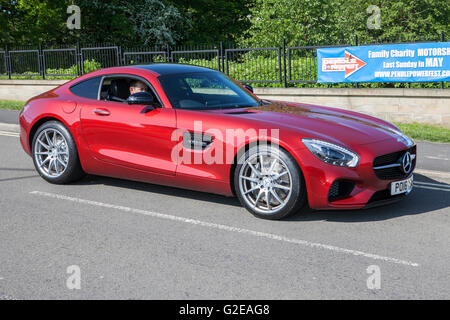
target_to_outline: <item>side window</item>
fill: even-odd
[[[105,80],[104,78],[102,85],[100,93],[100,100],[107,100],[108,94],[111,87],[111,84],[112,78],[106,78]]]
[[[78,96],[90,99],[94,99],[96,100],[98,96],[98,91],[101,80],[101,77],[95,77],[97,78],[92,78],[81,82],[71,87],[70,90],[73,93]]]
[[[144,81],[134,77],[128,77],[120,75],[121,76],[111,76],[104,78],[103,82],[101,85],[100,96],[100,100],[108,101],[121,102],[126,103],[129,96],[135,93],[140,91],[144,91],[148,92],[153,95],[156,102],[157,98],[152,89]]]

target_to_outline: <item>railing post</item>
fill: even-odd
[[[168,43],[167,45],[167,49],[166,47],[167,51],[167,61],[165,62],[170,62],[171,64],[172,60],[170,53],[170,47]]]
[[[122,64],[122,46],[118,46],[117,55],[117,66],[125,65],[125,63]]]
[[[443,42],[444,42],[444,31],[441,31],[440,37],[440,41]],[[445,82],[441,81],[440,86],[441,89],[444,89],[444,83]]]
[[[226,49],[224,52],[225,62],[225,72],[227,76],[229,76],[229,72],[228,57]]]
[[[42,47],[42,43],[39,44],[38,62],[38,68],[41,70],[39,70],[42,75],[42,79],[45,80],[45,63],[44,58],[45,60],[43,53]]]
[[[119,65],[120,65],[124,66],[125,64],[123,53],[124,53],[124,48],[123,50],[122,46],[119,46],[119,63],[118,61]],[[126,49],[125,50],[126,52]]]
[[[79,40],[77,43],[75,55],[76,57],[76,63],[77,73],[77,77],[81,75],[81,64],[80,66],[81,54],[80,45]]]
[[[356,33],[355,36],[355,46],[358,46],[358,37]],[[359,88],[359,87],[358,83],[355,83],[355,88]]]
[[[283,38],[283,85],[285,89],[287,86],[287,75],[286,58],[286,40],[287,39]]]
[[[225,73],[224,63],[223,50],[223,43],[224,42],[220,41],[220,47],[219,60],[218,58],[219,64],[219,71]]]
[[[6,45],[5,49],[5,53],[6,71],[8,75],[8,79],[11,80],[11,61],[9,51],[8,45]]]

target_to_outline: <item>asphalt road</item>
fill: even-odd
[[[89,175],[78,183],[67,185],[51,185],[38,176],[29,157],[21,149],[18,138],[14,134],[0,133],[0,299],[301,299],[450,299],[450,145],[419,143],[419,160],[415,187],[408,199],[392,205],[369,210],[349,211],[305,212],[283,221],[267,221],[255,218],[239,205],[237,199],[159,186]],[[380,283],[371,280],[379,274]],[[74,281],[79,269],[80,282]]]
[[[1,123],[14,124],[18,124],[18,116],[19,112],[18,110],[14,110],[0,109],[0,117]]]

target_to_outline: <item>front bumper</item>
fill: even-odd
[[[409,178],[413,173],[415,166],[417,157],[415,157],[411,171],[406,175],[393,179],[380,179],[375,173],[373,167],[374,159],[379,156],[402,150],[411,149],[404,146],[393,145],[389,148],[384,144],[373,144],[365,148],[365,152],[358,152],[360,156],[360,162],[356,168],[339,167],[326,164],[318,159],[307,150],[302,150],[299,156],[299,163],[304,175],[308,198],[309,205],[312,209],[323,210],[343,210],[369,208],[389,204],[401,200],[408,195],[405,194],[390,196],[390,184],[395,181],[399,181]],[[416,148],[415,146],[411,148],[416,155]]]

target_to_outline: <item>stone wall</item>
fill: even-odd
[[[268,99],[297,102],[341,108],[373,115],[394,122],[415,122],[445,126],[450,128],[450,89],[392,89],[330,88],[255,88],[255,94],[264,99]],[[0,100],[25,100],[51,89],[66,82],[65,80],[0,80]]]
[[[343,88],[332,89],[328,88],[254,88],[255,94],[261,98],[297,102],[341,108],[372,115],[384,119],[388,121],[408,123],[413,122],[438,125],[450,127],[450,90],[432,89],[377,89]]]

